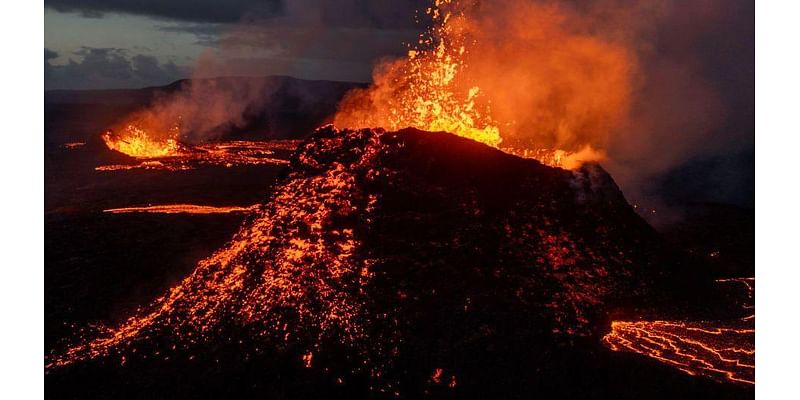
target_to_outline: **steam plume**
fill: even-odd
[[[694,2],[671,0],[599,0],[586,2],[520,1],[500,0],[489,2],[461,2],[455,5],[464,17],[455,17],[448,23],[470,40],[458,81],[464,83],[454,91],[466,93],[473,84],[481,89],[477,102],[490,107],[492,120],[500,127],[503,146],[534,150],[544,148],[577,152],[585,160],[601,160],[617,179],[629,197],[639,197],[646,181],[695,157],[752,144],[752,120],[735,130],[724,131],[730,107],[752,111],[752,104],[744,101],[728,105],[721,92],[753,82],[746,68],[721,65],[714,55],[723,55],[739,44],[731,42],[742,37],[741,29],[747,29],[748,5],[712,0]],[[350,107],[366,100],[373,110],[385,109],[395,96],[384,95],[401,89],[386,72],[396,70],[398,61],[389,60],[375,68],[375,86],[355,99],[351,95],[337,117],[337,121],[351,121],[355,114]],[[710,72],[728,69],[738,72],[724,79]],[[730,33],[727,37],[713,30]]]

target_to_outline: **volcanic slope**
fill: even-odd
[[[499,373],[486,374],[485,370],[508,371],[520,382],[529,381],[552,358],[553,349],[582,340],[598,342],[609,323],[609,312],[635,304],[650,304],[689,280],[690,269],[662,245],[657,233],[635,214],[607,173],[591,163],[574,172],[546,166],[535,160],[520,158],[454,135],[406,129],[395,132],[378,130],[340,130],[326,125],[299,147],[270,198],[255,212],[226,246],[199,263],[195,271],[163,296],[120,325],[99,328],[48,360],[49,371],[92,358],[114,358],[123,362],[146,355],[185,351],[198,357],[219,343],[243,343],[241,353],[248,357],[275,349],[337,382],[364,382],[372,391],[411,397],[433,390],[470,390],[475,387],[505,387],[486,380],[496,380]]]

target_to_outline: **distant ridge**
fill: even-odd
[[[340,101],[347,92],[354,88],[367,87],[366,83],[343,82],[320,80],[307,80],[284,76],[269,76],[265,77],[225,77],[202,79],[216,81],[216,86],[221,89],[254,91],[263,90],[263,96],[248,109],[246,125],[219,132],[220,138],[256,140],[282,138],[290,139],[305,138],[319,126],[330,123]],[[76,90],[55,90],[45,91],[44,101],[45,107],[46,141],[56,147],[68,142],[89,142],[97,140],[99,133],[124,119],[132,113],[151,105],[156,98],[176,93],[194,81],[189,79],[182,79],[164,86],[132,89]]]
[[[313,87],[318,88],[344,88],[367,87],[367,83],[322,80],[309,80],[280,75],[256,77],[237,76],[194,79],[181,79],[163,86],[151,86],[140,88],[102,89],[61,89],[45,90],[44,97],[45,104],[138,104],[150,102],[156,94],[167,94],[178,90],[193,81],[202,80],[233,81],[251,81],[255,84],[261,84],[271,81],[278,84]]]

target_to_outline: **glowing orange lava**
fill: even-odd
[[[416,44],[410,46],[406,59],[382,67],[374,73],[374,85],[369,89],[352,91],[342,102],[334,124],[344,127],[381,127],[391,130],[410,127],[431,131],[446,131],[496,147],[501,143],[500,131],[491,119],[488,105],[480,106],[476,101],[481,94],[478,86],[463,87],[463,82],[459,82],[459,72],[466,67],[463,56],[468,50],[467,39],[463,36],[454,20],[465,16],[457,7],[449,7],[457,2],[453,0],[436,0],[433,6],[426,9],[425,14],[433,21],[433,27],[420,35]]]
[[[180,151],[169,157],[143,158],[136,164],[117,164],[97,166],[94,170],[101,171],[119,171],[140,169],[147,170],[181,171],[194,169],[202,165],[229,167],[245,165],[287,165],[289,161],[276,155],[276,151],[290,151],[297,147],[301,140],[277,140],[275,141],[232,141],[191,146],[183,146]]]
[[[198,264],[194,272],[135,316],[116,327],[99,326],[98,331],[47,362],[46,368],[68,365],[78,361],[115,354],[123,355],[140,340],[161,333],[171,336],[185,346],[213,338],[225,321],[252,327],[254,337],[269,337],[288,342],[293,340],[299,324],[320,339],[334,332],[346,347],[368,338],[357,318],[363,306],[358,290],[342,291],[345,287],[360,288],[372,275],[367,262],[353,258],[358,245],[352,229],[342,229],[332,233],[325,228],[331,219],[342,218],[352,212],[368,208],[367,203],[376,200],[362,197],[355,188],[355,175],[341,168],[308,179],[294,179],[278,188],[272,200],[254,222],[237,233],[229,244]],[[256,254],[264,260],[271,260],[268,266],[259,266],[257,276],[249,260]],[[310,365],[315,344],[311,342],[302,363]],[[364,154],[365,163],[372,157]]]
[[[719,381],[751,384],[755,383],[755,339],[754,313],[737,320],[725,321],[612,321],[612,331],[603,338],[603,343],[613,351],[626,351],[641,354],[677,368],[691,375],[702,375]],[[755,310],[752,306],[754,278],[741,278],[716,281],[722,283],[742,283],[747,289],[747,300],[749,304],[743,308]]]
[[[416,43],[410,45],[406,58],[380,65],[373,73],[373,85],[369,88],[352,90],[342,101],[333,123],[340,127],[358,128],[379,127],[392,130],[408,127],[434,132],[445,131],[483,143],[521,157],[534,158],[547,165],[572,169],[579,167],[586,161],[596,161],[604,158],[604,154],[588,145],[577,151],[544,148],[530,149],[519,149],[500,145],[503,141],[499,125],[493,118],[489,101],[482,97],[482,89],[465,78],[464,73],[469,67],[466,60],[474,43],[466,29],[469,25],[463,7],[458,0],[434,0],[433,5],[425,10],[425,15],[431,19],[432,28],[420,34]]]
[[[527,149],[519,149],[511,147],[501,147],[500,149],[510,154],[525,158],[532,158],[537,160],[546,165],[569,169],[576,169],[588,161],[602,160],[604,157],[603,153],[589,146],[585,146],[582,150],[576,152],[572,152],[561,150],[546,149],[542,148],[533,150]]]
[[[168,205],[162,205],[135,207],[130,207],[106,209],[102,212],[115,214],[130,213],[150,213],[173,214],[215,214],[238,213],[243,213],[250,212],[257,209],[258,205],[253,205],[248,207],[230,206],[207,206],[188,204],[172,204]]]
[[[138,126],[134,123],[128,123],[120,132],[116,132],[109,130],[102,134],[102,138],[108,148],[136,158],[152,158],[173,157],[181,154],[180,147],[177,141],[179,132],[176,126],[168,133],[169,137],[162,139],[155,138],[144,129]]]

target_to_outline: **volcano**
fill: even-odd
[[[406,129],[390,132],[379,129],[339,130],[330,125],[319,129],[297,149],[269,199],[256,209],[229,243],[199,264],[192,274],[123,324],[85,333],[79,342],[50,357],[47,368],[52,372],[89,359],[115,359],[124,364],[148,357],[206,357],[225,346],[233,346],[241,359],[280,359],[303,370],[309,369],[334,385],[360,385],[372,392],[412,398],[437,393],[484,395],[517,393],[535,381],[545,385],[549,370],[565,365],[561,354],[586,343],[597,343],[610,328],[611,317],[668,303],[673,307],[705,289],[706,277],[673,250],[634,211],[608,173],[595,163],[570,171],[511,155],[474,141],[446,133]]]

